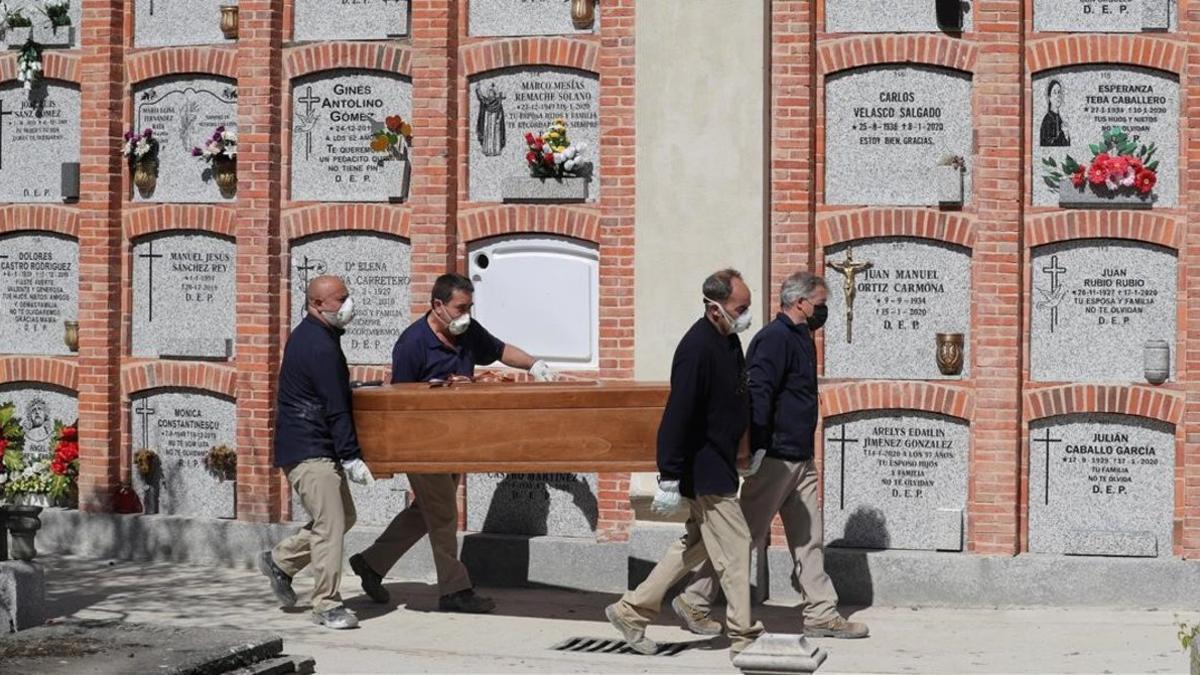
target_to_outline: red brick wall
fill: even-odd
[[[289,488],[271,464],[275,388],[281,349],[289,330],[290,243],[315,233],[367,231],[399,236],[412,244],[412,313],[424,312],[434,277],[450,269],[464,269],[467,242],[517,232],[553,233],[594,243],[602,254],[600,377],[629,378],[633,371],[634,0],[604,0],[602,30],[598,35],[537,38],[473,38],[467,35],[466,3],[452,0],[413,0],[409,40],[292,44],[293,1],[242,0],[239,6],[239,40],[219,45],[133,49],[133,2],[88,0],[81,27],[83,48],[45,53],[45,76],[81,84],[83,116],[81,199],[77,206],[0,204],[0,233],[44,229],[80,239],[80,351],[77,357],[0,356],[0,381],[53,383],[79,393],[82,442],[81,506],[104,510],[117,483],[129,478],[129,397],[161,387],[187,387],[237,401],[238,518],[274,522],[290,515]],[[510,206],[472,203],[466,197],[468,78],[488,70],[525,64],[574,67],[599,74],[603,128],[602,202],[585,205]],[[293,201],[289,193],[291,129],[291,79],[334,67],[384,70],[410,78],[413,86],[413,177],[408,202],[401,204],[340,204]],[[232,204],[156,204],[131,202],[118,140],[133,118],[129,90],[138,82],[179,73],[213,74],[238,80],[240,145],[238,198]],[[238,309],[236,358],[227,364],[130,358],[132,247],[138,237],[171,229],[206,231],[235,241]],[[633,518],[627,502],[628,475],[601,476],[601,538],[622,538]],[[15,51],[0,55],[0,81],[16,77]],[[388,365],[354,367],[353,377],[385,379]]]

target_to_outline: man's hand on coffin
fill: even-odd
[[[371,485],[376,481],[368,467],[361,459],[355,459],[347,462],[343,462],[342,465],[348,479],[352,482],[364,485]]]
[[[757,450],[745,461],[739,457],[738,466],[738,475],[744,478],[752,476],[758,471],[766,451],[767,450],[761,448]]]
[[[535,381],[544,382],[551,382],[557,379],[555,372],[542,360],[536,360],[528,371]]]
[[[659,481],[658,489],[651,506],[651,511],[656,514],[662,516],[670,516],[681,508],[681,496],[679,490],[679,481],[675,480]]]

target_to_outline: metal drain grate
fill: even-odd
[[[623,640],[579,637],[575,637],[563,641],[550,648],[553,650],[586,653],[626,654],[641,655],[629,647]],[[695,645],[691,643],[658,643],[658,651],[652,656],[675,656]]]

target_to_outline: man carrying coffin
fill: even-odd
[[[466,380],[471,378],[477,365],[488,365],[498,361],[510,367],[528,370],[537,381],[553,381],[554,374],[547,364],[512,345],[501,342],[471,318],[474,288],[470,280],[458,274],[444,274],[436,280],[432,291],[431,309],[403,332],[393,348],[392,383]],[[457,495],[458,475],[409,473],[408,478],[417,501],[396,516],[376,541],[368,548],[350,558],[351,569],[360,577],[363,590],[374,601],[385,604],[391,598],[381,579],[415,543],[428,533],[437,570],[440,611],[486,613],[495,608],[492,600],[474,593],[467,569],[457,557]]]
[[[645,628],[658,616],[666,591],[700,563],[710,561],[727,599],[727,633],[731,640],[731,657],[741,652],[763,633],[762,625],[752,622],[749,585],[750,532],[738,501],[738,475],[752,475],[763,453],[750,459],[745,470],[738,467],[740,453],[748,458],[750,410],[745,362],[738,334],[750,326],[751,293],[738,272],[728,269],[712,274],[703,284],[704,315],[686,333],[676,349],[671,370],[671,388],[657,436],[659,487],[651,509],[666,515],[680,508],[681,494],[689,512],[684,536],[670,547],[643,583],[606,609],[607,618],[636,652],[654,655],[658,645],[645,636]]]

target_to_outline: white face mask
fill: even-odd
[[[732,318],[722,305],[705,297],[705,300],[717,308],[730,326],[732,333],[739,333],[743,332],[749,328],[752,321],[752,312],[748,309],[736,318],[736,320]]]
[[[324,319],[332,326],[336,328],[343,329],[354,319],[354,305],[352,297],[347,297],[337,312],[322,310],[321,313]]]
[[[471,322],[471,317],[469,313],[460,314],[457,318],[448,321],[439,314],[439,319],[446,323],[448,332],[452,335],[457,336],[461,335],[467,331]]]

